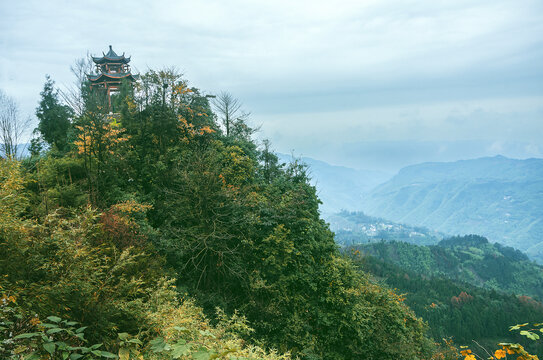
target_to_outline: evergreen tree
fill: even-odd
[[[41,98],[38,108],[36,110],[36,115],[39,120],[38,129],[42,136],[44,141],[50,145],[55,147],[60,151],[65,151],[67,144],[67,136],[70,125],[70,120],[72,116],[72,112],[70,108],[59,101],[58,91],[54,89],[54,81],[47,75],[43,90],[40,94]]]

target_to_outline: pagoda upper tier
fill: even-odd
[[[110,44],[108,53],[101,57],[92,57],[93,61],[96,65],[96,74],[91,74],[87,75],[91,85],[100,85],[109,90],[110,89],[114,91],[118,89],[123,78],[133,82],[139,78],[139,75],[135,75],[131,73],[130,67],[128,64],[130,61],[130,57],[125,57],[124,52],[121,56],[117,55]]]
[[[103,57],[92,57],[94,64],[95,62],[98,66],[99,65],[107,63],[111,63],[128,64],[130,61],[130,57],[125,57],[124,53],[120,56],[115,53],[110,44],[109,46],[109,50],[107,54],[103,53]]]

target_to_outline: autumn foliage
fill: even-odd
[[[463,291],[457,296],[453,296],[451,299],[451,302],[454,306],[459,307],[473,300],[473,296],[470,295]]]

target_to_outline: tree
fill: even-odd
[[[67,106],[60,103],[58,92],[54,88],[54,81],[47,75],[43,90],[41,93],[41,100],[37,109],[36,110],[36,115],[39,120],[38,129],[44,139],[49,145],[54,146],[60,151],[64,150],[67,144],[67,135],[70,125],[70,119],[72,115],[71,109]]]
[[[261,164],[261,171],[262,177],[265,183],[270,184],[272,181],[280,176],[283,164],[280,164],[277,155],[270,149],[271,145],[269,140],[265,139],[262,144],[262,149],[259,155],[258,159]]]
[[[228,92],[222,92],[214,99],[213,103],[216,111],[225,129],[226,135],[228,137],[233,135],[234,129],[243,130],[242,124],[245,124],[250,114],[250,113],[245,112],[241,109],[242,105],[241,102]]]
[[[30,123],[30,118],[23,120],[20,117],[17,103],[10,97],[0,90],[0,153],[7,158],[17,158],[18,148],[23,135],[29,127]]]
[[[139,102],[143,105],[155,104],[160,103],[164,106],[168,105],[173,108],[179,105],[179,101],[183,94],[186,94],[188,89],[185,82],[182,79],[182,74],[174,66],[156,71],[151,69],[141,76],[141,81],[139,84]]]
[[[82,115],[85,109],[84,88],[88,82],[87,74],[94,74],[94,64],[89,53],[87,53],[87,56],[76,60],[70,68],[71,71],[75,77],[75,81],[71,84],[66,86],[64,90],[60,90],[59,94],[67,105],[68,105],[77,116]]]

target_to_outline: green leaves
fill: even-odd
[[[213,357],[214,353],[203,346],[200,346],[197,351],[193,352],[192,350],[193,344],[187,342],[183,339],[179,339],[175,344],[169,345],[161,336],[150,341],[151,349],[152,352],[157,353],[168,352],[173,359],[178,359],[184,356],[191,355],[192,359],[197,360],[208,360]],[[199,331],[201,336],[216,338],[209,330],[203,331]],[[123,351],[123,356],[126,356],[126,351]],[[225,354],[230,352],[228,350]]]
[[[192,358],[195,360],[209,360],[211,356],[211,353],[205,347],[201,347],[198,351],[192,354]]]
[[[522,330],[524,331],[520,331],[520,335],[526,336],[528,338],[532,340],[538,340],[540,338],[539,335],[536,334],[530,331]]]
[[[543,328],[541,328],[543,324],[541,323],[534,323],[533,326],[535,327],[540,327],[540,328],[539,329],[535,328],[528,329],[519,331],[520,335],[527,337],[527,338],[535,341],[540,339],[540,336],[533,331],[538,331],[542,333],[543,333]],[[510,327],[510,331],[517,330],[519,330],[529,325],[529,323],[526,323],[522,324],[518,324]]]
[[[158,337],[148,342],[151,346],[151,351],[159,353],[164,351],[168,351],[172,348],[168,345],[162,337]]]
[[[172,328],[178,331],[184,332],[188,332],[189,330],[185,327],[175,326]]]
[[[43,347],[49,354],[53,355],[53,354],[55,350],[56,346],[54,342],[43,343]]]
[[[13,338],[14,340],[25,339],[41,336],[43,334],[40,332],[35,332],[33,333],[26,333],[18,335]]]
[[[181,356],[188,355],[190,352],[191,346],[187,344],[186,343],[185,341],[181,341],[172,346],[172,348],[171,355],[173,359],[177,359],[181,357]]]
[[[94,357],[114,359],[118,357],[114,354],[108,351],[100,350],[102,343],[94,344],[88,347],[82,346],[84,343],[83,332],[86,327],[82,327],[75,330],[73,326],[78,324],[77,322],[64,320],[56,316],[49,316],[47,319],[53,323],[42,323],[37,326],[41,331],[36,332],[19,334],[13,337],[13,342],[18,354],[21,354],[26,359],[38,359],[47,356],[64,360],[76,360],[88,357],[91,353]],[[3,350],[0,342],[0,356]],[[137,339],[133,342],[140,342]]]
[[[199,331],[200,335],[204,336],[208,336],[210,337],[215,338],[215,335],[211,332],[209,330],[205,330],[203,331],[201,330]]]
[[[62,331],[66,331],[65,329],[59,328],[52,328],[46,331],[47,334],[54,334]]]
[[[97,351],[93,351],[92,353],[101,357],[106,358],[114,359],[118,357],[114,354],[106,351],[99,351],[97,355]]]
[[[55,323],[59,323],[62,319],[56,316],[50,316],[48,317],[47,318],[47,319]]]

